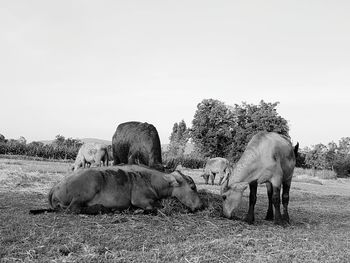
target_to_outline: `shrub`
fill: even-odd
[[[180,164],[184,167],[192,169],[196,169],[203,168],[206,162],[206,160],[204,159],[195,158],[190,156],[183,156],[185,157],[168,158],[164,158],[163,161],[167,168],[170,169],[174,169]]]
[[[334,166],[334,170],[338,176],[339,177],[350,177],[350,158],[349,156],[343,159],[340,159],[336,160]]]

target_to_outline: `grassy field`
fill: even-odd
[[[258,198],[256,208],[256,221],[254,225],[249,225],[242,221],[224,219],[221,215],[221,200],[218,186],[204,186],[200,170],[182,170],[186,174],[191,175],[197,184],[200,194],[207,206],[205,210],[195,213],[190,213],[175,199],[164,200],[162,209],[155,215],[137,214],[130,210],[114,214],[90,216],[59,213],[53,214],[29,215],[28,210],[47,207],[47,194],[52,185],[66,176],[69,170],[69,163],[2,159],[0,165],[0,262],[175,262],[349,262],[350,254],[350,179],[335,179],[331,180],[319,179],[310,180],[299,171],[291,190],[290,207],[291,226],[284,228],[263,220],[267,207],[266,187],[261,185],[258,189]],[[243,219],[248,207],[248,190],[238,215]]]

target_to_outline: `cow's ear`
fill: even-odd
[[[170,186],[173,187],[179,187],[180,185],[178,181],[177,181],[175,177],[173,177],[171,181],[169,183]]]
[[[171,175],[172,175],[174,180],[173,181],[173,186],[176,187],[180,185],[182,181],[182,177],[181,174],[178,173],[178,171],[174,171]]]

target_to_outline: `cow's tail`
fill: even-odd
[[[54,209],[56,207],[53,206],[53,202],[52,202],[54,190],[55,187],[52,187],[48,195],[48,201],[50,208]]]
[[[299,144],[298,141],[294,148],[294,153],[296,159],[298,155]]]
[[[105,150],[105,154],[106,166],[110,165],[109,164],[109,155],[107,147]]]

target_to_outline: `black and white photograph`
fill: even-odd
[[[300,262],[345,263],[350,262],[350,117],[350,1],[312,0],[308,1],[178,0],[59,0],[0,0],[0,262],[87,262],[224,263],[243,262],[296,263]]]

